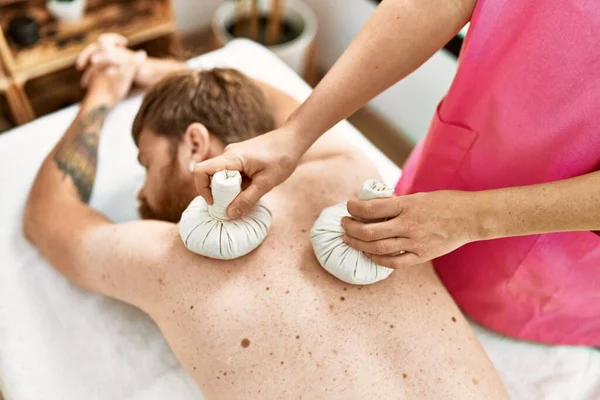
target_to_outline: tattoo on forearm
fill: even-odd
[[[99,141],[99,135],[102,124],[109,110],[108,106],[101,106],[94,109],[81,118],[79,122],[74,128],[76,131],[73,136],[58,149],[54,156],[54,161],[59,169],[63,172],[63,180],[69,176],[77,190],[81,200],[86,203],[89,201],[93,185],[95,180],[97,161],[97,153]]]

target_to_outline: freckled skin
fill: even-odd
[[[312,249],[309,233],[315,218],[323,208],[344,201],[367,179],[379,176],[373,166],[355,149],[329,132],[310,150],[291,178],[263,198],[273,213],[272,227],[264,243],[255,251],[241,259],[226,261],[207,259],[187,251],[175,231],[172,242],[158,244],[166,247],[169,256],[156,263],[151,278],[137,277],[154,283],[151,299],[140,299],[139,304],[156,321],[178,359],[203,391],[206,400],[232,399],[348,399],[505,399],[504,390],[496,373],[464,319],[436,276],[430,264],[395,272],[385,281],[364,287],[350,286],[329,275],[317,262]],[[423,300],[435,290],[437,294],[428,304]],[[472,384],[475,375],[479,384]]]

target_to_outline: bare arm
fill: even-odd
[[[172,73],[178,71],[190,69],[185,62],[172,59],[163,59],[148,57],[146,61],[139,68],[135,78],[135,84],[143,88],[148,88]]]
[[[249,211],[261,197],[292,174],[302,156],[319,137],[334,125],[349,115],[382,91],[409,74],[429,58],[455,35],[469,20],[477,0],[384,0],[369,19],[358,35],[306,101],[296,110],[282,127],[259,137],[253,138],[228,149],[220,156],[196,165],[194,174],[197,190],[208,202],[213,202],[210,190],[210,176],[216,171],[227,168],[243,171],[251,180],[251,184],[237,196],[228,208],[228,214],[232,219]]]
[[[77,58],[77,69],[83,69],[89,66],[82,79],[82,85],[86,87],[89,79],[98,68],[103,68],[109,65],[119,65],[130,62],[137,62],[137,66],[134,81],[137,86],[148,88],[174,72],[191,69],[186,63],[172,59],[163,59],[147,57],[145,52],[141,51],[135,52],[125,47],[127,43],[127,39],[115,33],[108,33],[100,36],[97,41],[87,46]],[[271,86],[259,80],[253,80],[262,90],[272,111],[276,128],[282,126],[300,103],[290,96]]]
[[[116,226],[103,215],[88,206],[96,174],[98,147],[103,121],[116,99],[110,82],[102,80],[88,92],[74,121],[43,163],[34,182],[25,207],[23,226],[25,236],[31,241],[57,270],[74,282],[90,290],[105,294],[141,306],[140,299],[150,297],[148,291],[156,280],[144,279],[145,285],[141,284],[140,274],[149,274],[156,260],[160,260],[163,249],[150,246],[140,246],[140,236],[152,242],[169,243],[174,231],[174,225],[158,222],[136,222]],[[129,70],[129,80],[133,77],[134,70]],[[127,75],[126,67],[120,71]],[[122,89],[118,92],[126,92],[128,88]]]
[[[568,179],[554,182],[528,186],[507,188],[473,193],[473,198],[479,214],[479,220],[478,239],[487,239],[554,232],[579,231],[600,231],[600,171]]]
[[[293,131],[300,137],[301,149],[306,150],[322,134],[335,124],[348,116],[388,87],[405,77],[421,65],[453,37],[468,21],[474,9],[476,0],[386,0],[381,3],[353,41],[309,97],[290,119],[289,124],[294,127]]]

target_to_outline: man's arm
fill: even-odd
[[[149,298],[147,291],[153,288],[139,283],[135,276],[151,273],[154,262],[162,258],[163,248],[151,246],[140,246],[141,240],[157,243],[171,243],[175,234],[174,225],[160,222],[136,222],[116,226],[103,215],[88,206],[96,174],[98,147],[102,124],[108,112],[117,99],[115,93],[127,93],[126,89],[115,90],[114,81],[99,78],[97,83],[89,90],[77,116],[62,138],[43,163],[34,182],[25,207],[23,224],[25,236],[31,241],[57,270],[74,282],[90,290],[109,295],[139,306],[142,298]],[[125,76],[113,76],[108,78],[127,80],[127,68],[118,70]],[[145,282],[157,282],[153,280],[144,279]],[[130,80],[134,71],[130,71]]]
[[[133,60],[142,60],[137,67],[134,81],[137,86],[145,89],[155,84],[167,76],[177,71],[190,70],[189,66],[184,62],[172,59],[162,59],[149,57],[142,51],[135,52],[127,48],[127,38],[114,33],[108,33],[100,36],[97,41],[87,46],[78,57],[76,64],[78,69],[89,67],[82,79],[82,85],[86,88],[89,78],[96,68],[102,68],[110,65],[118,66]],[[254,83],[262,89],[274,117],[275,127],[280,127],[298,107],[300,103],[289,95],[259,80],[253,79]]]

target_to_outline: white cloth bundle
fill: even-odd
[[[260,201],[252,211],[237,219],[231,221],[227,216],[226,211],[228,206],[241,191],[241,174],[237,171],[222,170],[214,174],[211,181],[211,189],[213,197],[213,205],[209,205],[201,196],[196,197],[183,213],[179,226],[180,235],[186,247],[193,252],[208,257],[218,259],[234,259],[248,254],[260,245],[267,235],[272,219],[271,211]]]
[[[350,215],[347,210],[347,203],[341,203],[324,209],[312,228],[311,238],[316,257],[324,269],[342,281],[352,284],[362,285],[371,284],[387,278],[394,270],[375,264],[372,260],[365,256],[363,252],[355,250],[343,242],[344,231],[341,225],[342,218]],[[377,198],[388,198],[393,196],[393,189],[384,184],[374,180],[367,180],[362,186],[359,196],[359,200],[367,200]]]

